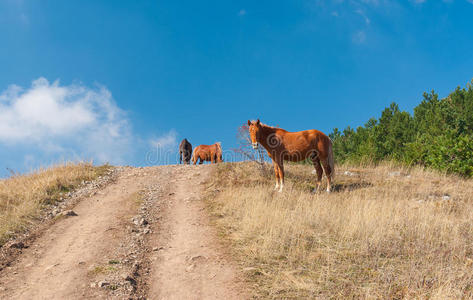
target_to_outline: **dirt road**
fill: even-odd
[[[247,297],[237,269],[217,239],[215,230],[211,227],[201,198],[203,185],[209,174],[212,166],[165,166],[145,168],[125,168],[119,172],[116,180],[89,197],[83,199],[72,209],[78,216],[62,216],[28,245],[11,265],[0,272],[0,299],[65,299],[98,298],[199,299],[241,299]]]

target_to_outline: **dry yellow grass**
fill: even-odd
[[[473,181],[417,169],[404,169],[387,164],[383,166],[351,168],[338,165],[334,193],[310,194],[310,188],[314,186],[314,177],[311,173],[312,167],[299,165],[287,165],[287,184],[282,194],[273,192],[274,180],[270,171],[263,174],[253,163],[219,164],[209,186],[207,199],[216,223],[224,234],[233,244],[236,256],[244,266],[250,282],[254,282],[256,296],[266,298],[377,299],[473,299]],[[355,174],[345,176],[347,170]]]
[[[9,178],[0,180],[0,246],[13,235],[24,230],[38,217],[42,207],[46,204],[52,204],[60,199],[63,194],[73,189],[83,181],[91,180],[104,173],[108,170],[109,166],[96,167],[88,163],[80,163],[74,164],[71,163],[67,164],[59,165],[46,169],[41,169],[26,175],[16,175]]]

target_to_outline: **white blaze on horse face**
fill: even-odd
[[[250,139],[251,139],[253,149],[258,149],[257,137],[257,133],[256,130],[255,125],[251,125],[249,128]]]

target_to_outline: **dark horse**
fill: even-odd
[[[281,192],[284,184],[284,160],[295,162],[310,159],[314,165],[317,175],[317,191],[320,187],[323,173],[324,171],[328,181],[327,192],[330,192],[332,178],[334,174],[334,165],[332,145],[330,138],[323,133],[315,129],[296,132],[289,132],[283,129],[262,124],[259,119],[254,122],[248,121],[249,133],[254,148],[257,149],[259,144],[263,146],[266,150],[273,162],[276,180],[275,190],[279,188],[279,192]]]
[[[184,164],[190,164],[191,157],[192,153],[192,146],[189,141],[185,138],[181,141],[181,142],[179,146],[179,159],[180,165],[184,160]]]

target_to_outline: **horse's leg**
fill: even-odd
[[[322,160],[322,163],[325,174],[327,178],[327,192],[330,193],[331,189],[331,185],[332,173],[333,171],[330,166],[328,162],[328,160],[327,158]]]
[[[199,165],[203,164],[204,160],[202,157],[199,157],[200,161],[199,159]]]
[[[323,174],[323,170],[321,164],[320,165],[320,160],[317,155],[314,159],[313,157],[312,160],[314,167],[316,171],[317,180],[316,181],[316,188],[312,191],[315,192],[316,192],[321,189],[320,188],[322,178]]]
[[[276,182],[274,189],[275,190],[277,190],[279,187],[279,168],[278,164],[274,161],[273,160],[273,165],[275,174]]]
[[[279,192],[282,192],[284,184],[284,168],[282,160],[278,165],[279,169],[279,175],[280,183]]]

